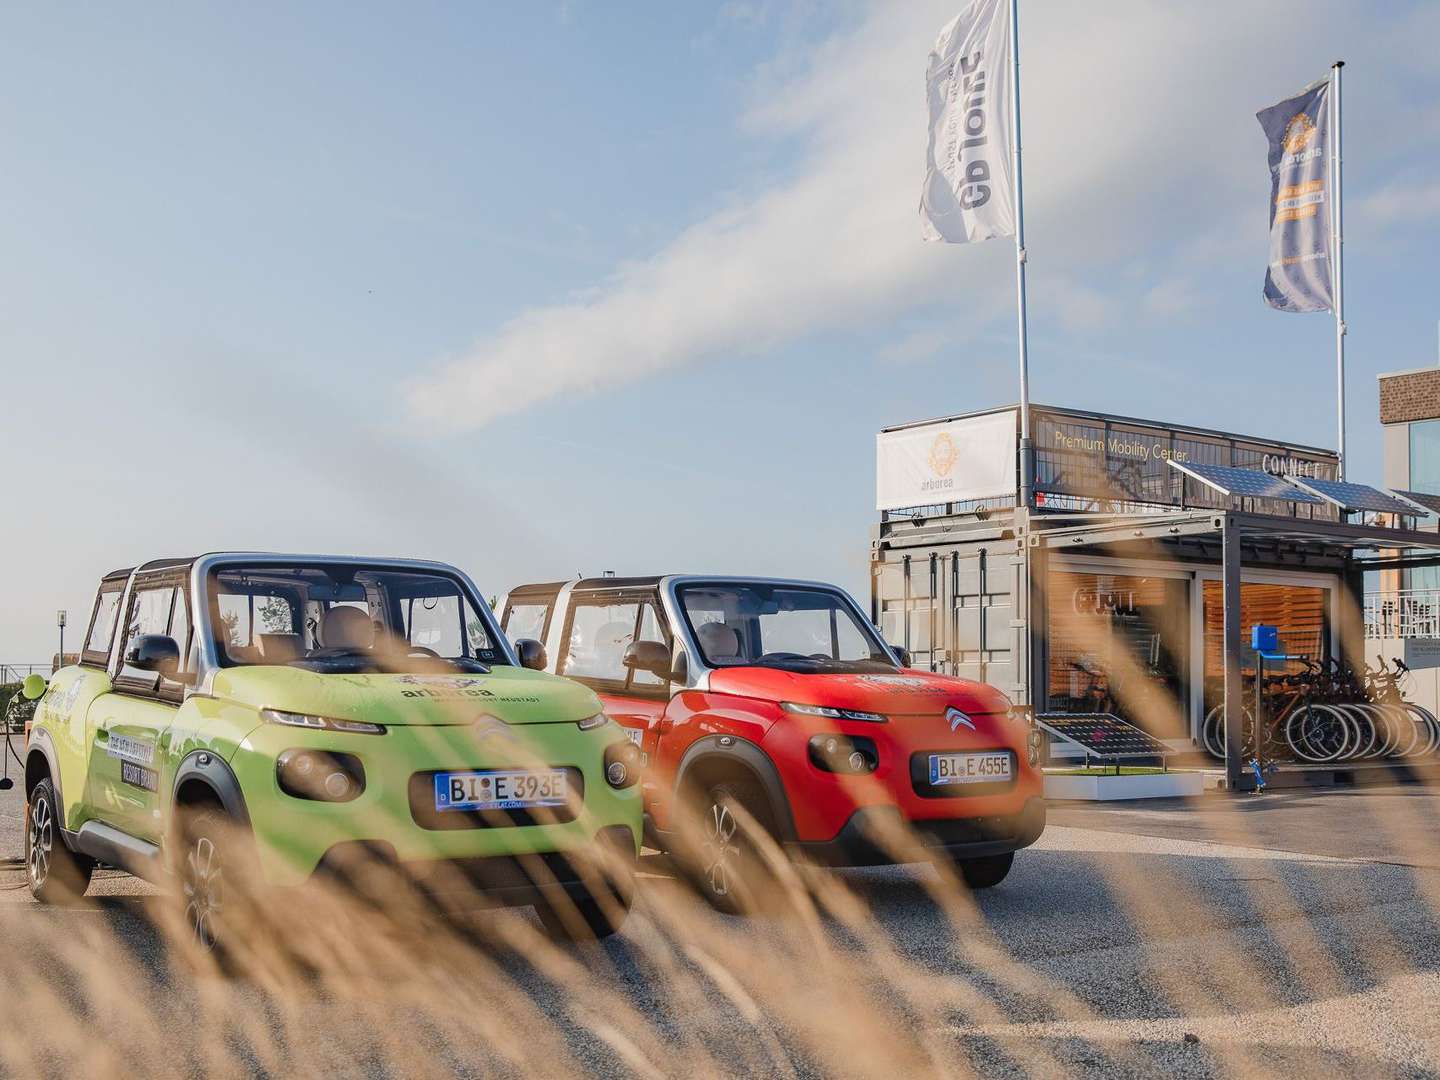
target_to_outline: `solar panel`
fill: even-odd
[[[1227,496],[1278,499],[1303,503],[1319,503],[1323,501],[1314,495],[1298,489],[1279,478],[1263,472],[1211,464],[1185,463],[1169,460],[1171,466]]]
[[[1292,477],[1291,482],[1303,489],[1319,496],[1344,510],[1390,513],[1413,517],[1416,513],[1409,504],[1375,488],[1365,485],[1333,480],[1318,479],[1306,477]]]
[[[1098,758],[1159,757],[1173,752],[1169,746],[1137,727],[1109,713],[1048,713],[1035,716],[1036,724],[1051,734],[1084,750],[1089,756]]]
[[[1399,489],[1390,489],[1390,493],[1403,501],[1413,504],[1417,509],[1429,514],[1440,514],[1440,495],[1431,494]]]

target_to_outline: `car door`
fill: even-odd
[[[125,665],[125,656],[134,639],[143,634],[165,634],[175,638],[184,666],[188,655],[190,617],[184,582],[163,576],[144,580],[137,576],[121,627],[122,637],[112,689],[91,702],[88,717],[90,775],[88,784],[92,814],[98,820],[137,838],[158,842],[162,831],[162,804],[160,795],[165,775],[164,762],[171,730],[183,696],[183,683]]]
[[[658,727],[670,695],[668,681],[652,673],[625,668],[623,661],[626,648],[637,640],[659,641],[669,647],[671,639],[654,590],[572,592],[565,616],[566,621],[555,668],[558,674],[579,680],[597,691],[609,715],[624,727],[646,756],[654,752]]]

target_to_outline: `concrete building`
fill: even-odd
[[[1440,366],[1432,366],[1379,375],[1379,413],[1383,434],[1383,483],[1390,488],[1440,494]],[[1407,656],[1415,663],[1418,643],[1440,640],[1440,566],[1381,572],[1367,594],[1367,637],[1377,645],[1377,652],[1386,656]],[[1435,669],[1417,669],[1412,676],[1412,699],[1434,711],[1440,708],[1440,673]]]

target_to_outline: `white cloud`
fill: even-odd
[[[948,346],[955,347],[961,339],[953,329],[931,328],[915,331],[881,348],[877,356],[882,362],[890,364],[907,364],[923,362],[935,356]]]
[[[1390,225],[1405,222],[1417,222],[1440,218],[1440,181],[1426,184],[1390,185],[1360,200],[1360,212],[1379,225]]]
[[[583,296],[525,311],[407,387],[409,405],[416,415],[443,427],[475,427],[557,396],[597,392],[680,365],[759,352],[815,330],[859,325],[954,297],[956,316],[973,328],[1008,319],[1013,291],[1009,250],[1004,241],[969,249],[923,244],[916,213],[925,142],[923,67],[936,31],[954,13],[954,0],[902,5],[879,2],[855,31],[816,43],[799,75],[791,64],[740,123],[758,136],[798,139],[805,156],[793,179],[694,225],[649,257],[622,266]],[[1303,63],[1276,59],[1275,42],[1285,42],[1285,57],[1328,56],[1327,44],[1365,13],[1235,1],[1228,5],[1026,3],[1022,41],[1028,239],[1035,297],[1049,297],[1066,328],[1085,330],[1116,316],[1105,282],[1143,255],[1162,279],[1169,265],[1254,199],[1256,260],[1263,259],[1264,145],[1253,112],[1314,76]],[[1163,284],[1148,299],[1161,315],[1171,310]]]
[[[1193,281],[1182,277],[1169,277],[1156,282],[1144,294],[1143,303],[1146,310],[1154,315],[1173,317],[1189,312],[1199,305],[1204,299]]]

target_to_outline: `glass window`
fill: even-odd
[[[1410,490],[1440,493],[1440,420],[1419,421],[1409,424],[1409,477],[1408,486]]]
[[[286,664],[324,672],[432,671],[435,658],[418,652],[426,649],[458,671],[483,671],[482,665],[506,662],[504,653],[497,648],[488,608],[482,613],[457,580],[436,573],[362,564],[345,564],[321,567],[293,566],[226,567],[211,576],[210,600],[217,647],[223,664]]]
[[[573,608],[569,638],[566,644],[561,673],[568,676],[624,682],[628,673],[623,663],[624,651],[633,640],[639,611],[638,603],[631,602],[613,605],[581,604]]]
[[[171,615],[176,590],[172,585],[159,588],[141,588],[133,595],[122,648],[127,650],[135,638],[142,635],[168,635]],[[122,664],[121,675],[143,680],[155,680],[154,673],[131,667],[127,664]]]
[[[1051,573],[1046,590],[1049,652],[1048,707],[1052,712],[1111,713],[1136,724],[1160,738],[1189,738],[1189,579],[1154,576],[1059,572]]]
[[[1241,631],[1244,650],[1244,674],[1254,675],[1254,655],[1249,648],[1250,628],[1255,624],[1276,625],[1282,653],[1319,660],[1328,657],[1328,590],[1321,587],[1245,582],[1241,590]],[[1218,698],[1224,692],[1219,683],[1223,676],[1223,595],[1220,581],[1205,581],[1204,586],[1205,663],[1207,698]],[[1267,663],[1267,671],[1273,674],[1282,670],[1295,674],[1307,668],[1303,660]]]
[[[678,592],[683,612],[706,663],[713,667],[745,665],[771,666],[803,673],[842,671],[895,670],[872,626],[861,619],[841,594],[826,589],[749,582],[684,586]]]
[[[163,635],[168,633],[175,589],[171,585],[156,589],[140,589],[135,595],[127,628],[127,639],[140,635],[156,634]]]
[[[512,642],[527,638],[543,642],[549,613],[549,605],[545,603],[521,603],[509,605],[506,612],[504,628],[507,635]]]
[[[180,652],[180,661],[179,670],[184,671],[194,670],[190,661],[189,638],[189,614],[187,598],[184,589],[176,589],[174,606],[170,627],[170,636],[175,640]]]
[[[84,652],[93,654],[92,659],[102,663],[108,656],[118,620],[119,605],[122,597],[122,587],[117,585],[114,589],[101,592],[84,648]]]
[[[464,651],[462,636],[465,630],[460,613],[461,599],[456,593],[446,596],[425,596],[408,598],[402,605],[406,640],[411,646],[430,649],[441,655],[461,655]]]
[[[654,604],[646,603],[641,605],[641,620],[637,640],[661,642],[669,645],[670,638]],[[667,681],[651,672],[633,669],[630,673],[631,685],[641,687],[655,688],[667,685]]]

